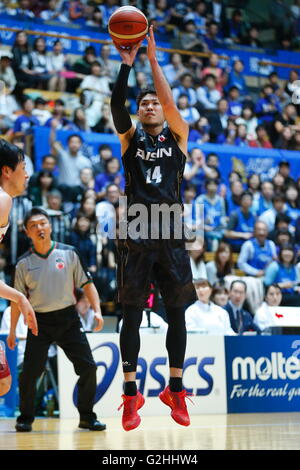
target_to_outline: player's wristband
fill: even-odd
[[[129,75],[131,68],[129,65],[122,63],[120,69],[112,94],[111,99],[111,109],[114,122],[117,132],[121,134],[126,132],[132,127],[132,122],[129,114],[126,108],[125,103],[127,98],[128,80]]]

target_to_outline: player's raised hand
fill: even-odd
[[[151,25],[149,29],[149,36],[146,36],[146,39],[148,43],[147,52],[148,57],[149,61],[156,58],[156,44],[154,36],[153,27],[153,25]]]
[[[143,40],[141,40],[130,48],[122,48],[122,46],[114,41],[113,40],[114,45],[119,52],[122,59],[123,63],[127,65],[132,66],[139,48],[140,48],[141,44],[142,44]]]
[[[22,295],[17,305],[21,313],[23,314],[25,323],[35,336],[39,335],[38,334],[38,327],[36,318],[34,310],[33,310],[31,305],[26,297]]]

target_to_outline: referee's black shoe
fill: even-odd
[[[95,419],[90,421],[80,420],[79,425],[78,427],[82,429],[88,429],[92,431],[102,431],[106,429],[106,425]]]
[[[31,432],[32,430],[32,425],[29,423],[21,422],[17,422],[15,426],[16,431],[19,432]]]

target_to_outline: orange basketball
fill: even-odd
[[[144,39],[148,31],[148,22],[146,17],[138,8],[131,6],[124,6],[117,9],[111,16],[108,23],[108,31],[112,39],[121,46],[125,47],[129,47],[143,39]]]

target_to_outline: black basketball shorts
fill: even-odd
[[[118,300],[123,304],[127,304],[139,306],[144,306],[149,295],[150,283],[156,281],[165,305],[171,307],[181,307],[196,300],[196,294],[192,279],[192,275],[189,256],[185,248],[184,242],[178,243],[174,246],[170,240],[162,240],[158,244],[155,249],[145,247],[136,249],[125,242],[119,244],[118,251],[118,267],[117,271],[118,289]]]

